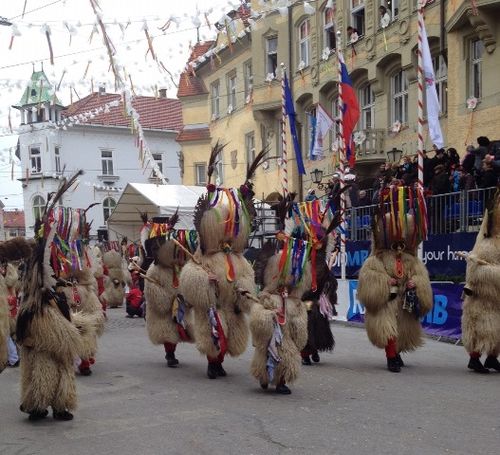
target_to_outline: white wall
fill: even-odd
[[[63,205],[77,208],[85,208],[94,202],[102,202],[106,197],[111,197],[117,202],[122,191],[95,188],[94,185],[124,189],[127,183],[151,183],[151,167],[145,172],[139,160],[139,152],[135,145],[135,138],[128,128],[85,126],[71,127],[67,130],[50,130],[36,131],[20,135],[21,155],[23,178],[29,166],[29,145],[38,145],[41,149],[43,179],[32,175],[23,191],[26,220],[26,236],[32,236],[34,220],[32,206],[35,195],[40,194],[46,199],[48,192],[55,191],[59,182],[56,178],[55,165],[54,146],[60,146],[61,166],[66,166],[65,176],[71,175],[80,168],[85,172],[78,187],[65,195]],[[162,154],[163,174],[171,184],[181,184],[181,180],[177,152],[180,148],[175,139],[176,133],[149,131],[145,133],[148,145],[152,153]],[[102,179],[101,149],[113,150],[113,175],[119,178],[110,183],[105,183],[106,179]],[[106,229],[102,205],[91,208],[87,214],[88,221],[93,220],[91,234],[96,235],[98,229]]]

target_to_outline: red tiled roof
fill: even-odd
[[[18,210],[12,211],[3,211],[4,217],[4,228],[25,228],[25,220],[24,211]]]
[[[208,92],[201,78],[197,77],[195,73],[191,72],[186,69],[180,76],[177,94],[178,97],[199,95],[202,94],[207,94]],[[192,49],[190,56],[188,60],[188,64],[204,54],[211,48],[215,41],[207,41],[202,43],[196,43]]]
[[[139,121],[144,129],[154,129],[179,131],[182,127],[182,117],[181,104],[178,99],[147,97],[143,96],[139,96],[132,99],[132,104],[139,114]],[[69,106],[63,114],[64,117],[73,116],[87,112],[121,98],[120,94],[102,94],[95,92],[81,99]],[[128,127],[131,121],[125,113],[121,102],[119,106],[110,108],[108,113],[103,112],[97,114],[94,118],[86,120],[85,124],[116,126],[123,126]]]
[[[204,128],[188,129],[183,129],[178,135],[176,139],[177,142],[197,141],[206,140],[210,140],[211,136],[210,135],[210,131],[208,127],[202,127]]]

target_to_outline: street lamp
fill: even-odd
[[[12,24],[12,23],[7,20],[7,18],[0,16],[0,25],[9,26],[13,25]]]
[[[392,150],[387,152],[388,159],[392,162],[399,162],[403,153],[402,150],[399,150],[394,147],[393,146]],[[392,156],[392,160],[389,158],[391,158],[390,155]]]
[[[317,185],[320,185],[323,177],[323,170],[321,170],[316,168],[310,173],[312,182]]]

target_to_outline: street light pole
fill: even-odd
[[[12,24],[11,22],[7,20],[8,19],[2,16],[0,16],[0,25],[7,26],[11,26]]]

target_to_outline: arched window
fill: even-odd
[[[309,19],[305,19],[299,26],[299,66],[302,66],[304,68],[309,66],[310,62],[309,58],[310,54],[310,24]]]
[[[102,204],[103,208],[104,221],[106,222],[114,209],[116,206],[116,202],[113,198],[109,197],[104,199]]]
[[[43,197],[39,195],[38,195],[33,198],[33,215],[35,220],[39,220],[42,218],[44,211],[46,202],[45,201]]]

